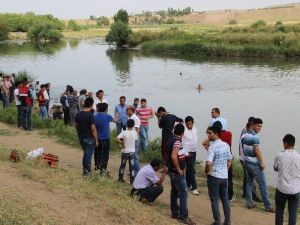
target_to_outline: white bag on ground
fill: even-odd
[[[33,150],[27,153],[27,155],[26,159],[32,159],[42,156],[44,152],[44,148],[39,148],[34,150]]]

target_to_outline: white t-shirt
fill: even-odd
[[[135,124],[134,127],[136,128],[140,128],[141,123],[139,117],[135,114],[134,114],[130,117],[128,118],[134,120]]]
[[[124,144],[124,148],[122,149],[122,153],[134,153],[135,151],[135,141],[138,140],[138,136],[136,131],[134,130],[124,130],[126,131],[122,131],[118,136],[119,139],[123,139]]]
[[[185,150],[189,152],[196,152],[198,147],[198,134],[197,129],[194,125],[193,128],[191,130],[185,127],[184,135],[182,140],[182,144]]]
[[[17,87],[14,91],[14,93],[15,101],[16,105],[20,105],[21,103],[18,98],[19,94],[19,90]]]
[[[94,103],[93,108],[96,114],[97,110],[97,104],[102,103],[107,103],[108,105],[108,100],[107,99],[103,99],[101,103],[100,100],[98,98],[94,98]]]
[[[47,90],[46,89],[43,93],[45,100],[50,100]]]

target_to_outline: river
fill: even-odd
[[[261,135],[261,147],[267,166],[267,179],[270,185],[275,185],[276,174],[272,168],[274,158],[276,153],[283,150],[282,139],[285,134],[291,133],[300,138],[299,130],[300,122],[299,112],[300,108],[300,66],[299,61],[293,61],[265,59],[198,59],[174,58],[145,54],[139,50],[112,50],[100,39],[87,39],[85,40],[70,40],[54,45],[38,46],[21,42],[0,45],[0,70],[10,73],[25,70],[41,81],[52,83],[52,98],[57,99],[66,84],[71,84],[78,90],[85,88],[91,91],[103,89],[110,104],[111,112],[121,95],[126,95],[129,104],[133,102],[133,97],[146,98],[153,109],[163,105],[170,112],[183,118],[188,115],[193,116],[200,133],[200,142],[205,136],[205,131],[209,123],[211,107],[220,107],[222,116],[228,119],[228,128],[234,133],[233,148],[234,155],[238,156],[238,137],[249,116],[255,116],[263,119],[264,125]],[[157,126],[157,122],[154,118],[151,123],[150,134],[152,138],[160,136],[160,131]],[[199,159],[204,160],[206,153],[200,148]],[[197,89],[200,84],[201,90]]]

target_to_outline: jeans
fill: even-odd
[[[271,201],[270,203],[268,191],[264,173],[259,164],[257,163],[250,163],[246,161],[245,160],[246,176],[247,176],[246,181],[246,192],[247,206],[249,207],[253,207],[253,202],[252,193],[253,183],[254,177],[257,183],[258,183],[264,205],[266,210],[268,210],[272,208]]]
[[[125,169],[127,161],[129,161],[129,167],[130,179],[130,183],[132,184],[134,180],[135,176],[135,173],[133,169],[134,165],[134,153],[122,153],[121,160],[121,164],[119,170],[119,180],[123,180],[124,178]]]
[[[283,219],[286,202],[288,202],[288,204],[289,220],[288,225],[296,225],[297,221],[297,212],[299,201],[299,199],[300,193],[294,194],[295,195],[289,194],[285,194],[276,189],[275,200],[276,208],[275,225],[283,225]]]
[[[244,161],[240,160],[241,166],[242,164],[243,172],[243,192],[242,197],[245,198],[246,198],[246,182],[247,178],[246,173],[246,169],[244,163],[245,165]],[[253,182],[253,186],[252,195],[253,200],[257,200],[258,199],[256,189],[256,182]]]
[[[133,168],[136,175],[140,169],[139,153],[139,140],[136,140],[135,142],[135,146],[134,161],[134,168]]]
[[[22,107],[21,120],[21,122],[23,129],[30,130],[32,130],[32,119],[31,115],[32,111],[32,107],[30,106],[26,106],[28,107]]]
[[[195,190],[197,189],[196,176],[195,166],[196,160],[196,152],[190,152],[190,156],[187,161],[186,168],[186,177],[187,187],[191,187],[191,190]]]
[[[148,143],[148,135],[149,127],[147,126],[140,126],[140,139],[141,149],[144,153],[145,152],[147,151]]]
[[[153,202],[160,196],[163,191],[163,186],[158,185],[156,186],[148,187],[144,189],[139,190],[137,194],[139,196],[144,199],[145,199],[149,202]]]
[[[39,107],[40,109],[40,116],[43,120],[44,119],[48,118],[48,114],[47,111],[46,106],[41,106]]]
[[[18,120],[17,124],[19,128],[22,127],[22,106],[21,105],[17,105],[17,122]]]
[[[82,163],[83,167],[83,170],[84,174],[90,172],[91,172],[91,162],[92,158],[95,148],[95,143],[93,139],[82,139],[81,138],[80,143],[82,147],[84,152],[83,157]]]
[[[6,94],[2,94],[3,108],[7,108],[9,104],[9,98]]]
[[[116,123],[117,136],[118,135],[123,131],[121,130],[126,130],[126,125],[124,125],[121,123]]]
[[[230,202],[233,198],[233,177],[232,164],[228,171],[228,196]]]
[[[231,211],[229,203],[228,194],[228,180],[226,179],[222,179],[211,176],[207,176],[207,183],[209,195],[211,202],[211,206],[213,214],[214,220],[214,225],[221,225],[221,219],[219,207],[219,198],[220,198],[222,202],[225,219],[224,225],[230,225],[231,223]]]
[[[99,140],[99,146],[95,148],[95,152],[94,156],[95,162],[95,166],[96,168],[101,170],[102,171],[107,169],[107,167],[109,159],[110,141],[111,140]]]
[[[174,173],[170,173],[169,176],[170,176],[171,184],[171,189],[170,204],[172,216],[177,217],[177,216],[181,216],[182,220],[188,218],[188,191],[185,176],[181,176],[178,174]],[[179,200],[179,205],[178,202],[178,198]]]

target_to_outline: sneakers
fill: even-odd
[[[195,190],[191,190],[192,194],[197,195],[199,195],[200,194],[198,190],[196,188]]]
[[[100,170],[100,174],[101,176],[105,176],[110,177],[110,172],[107,170]]]
[[[183,223],[185,224],[192,225],[196,225],[196,223],[189,218],[184,218],[186,219],[182,219]]]
[[[231,203],[235,201],[235,198],[233,196],[232,199],[229,200],[230,204]]]
[[[269,213],[275,213],[276,212],[275,208],[272,208],[264,210]]]

